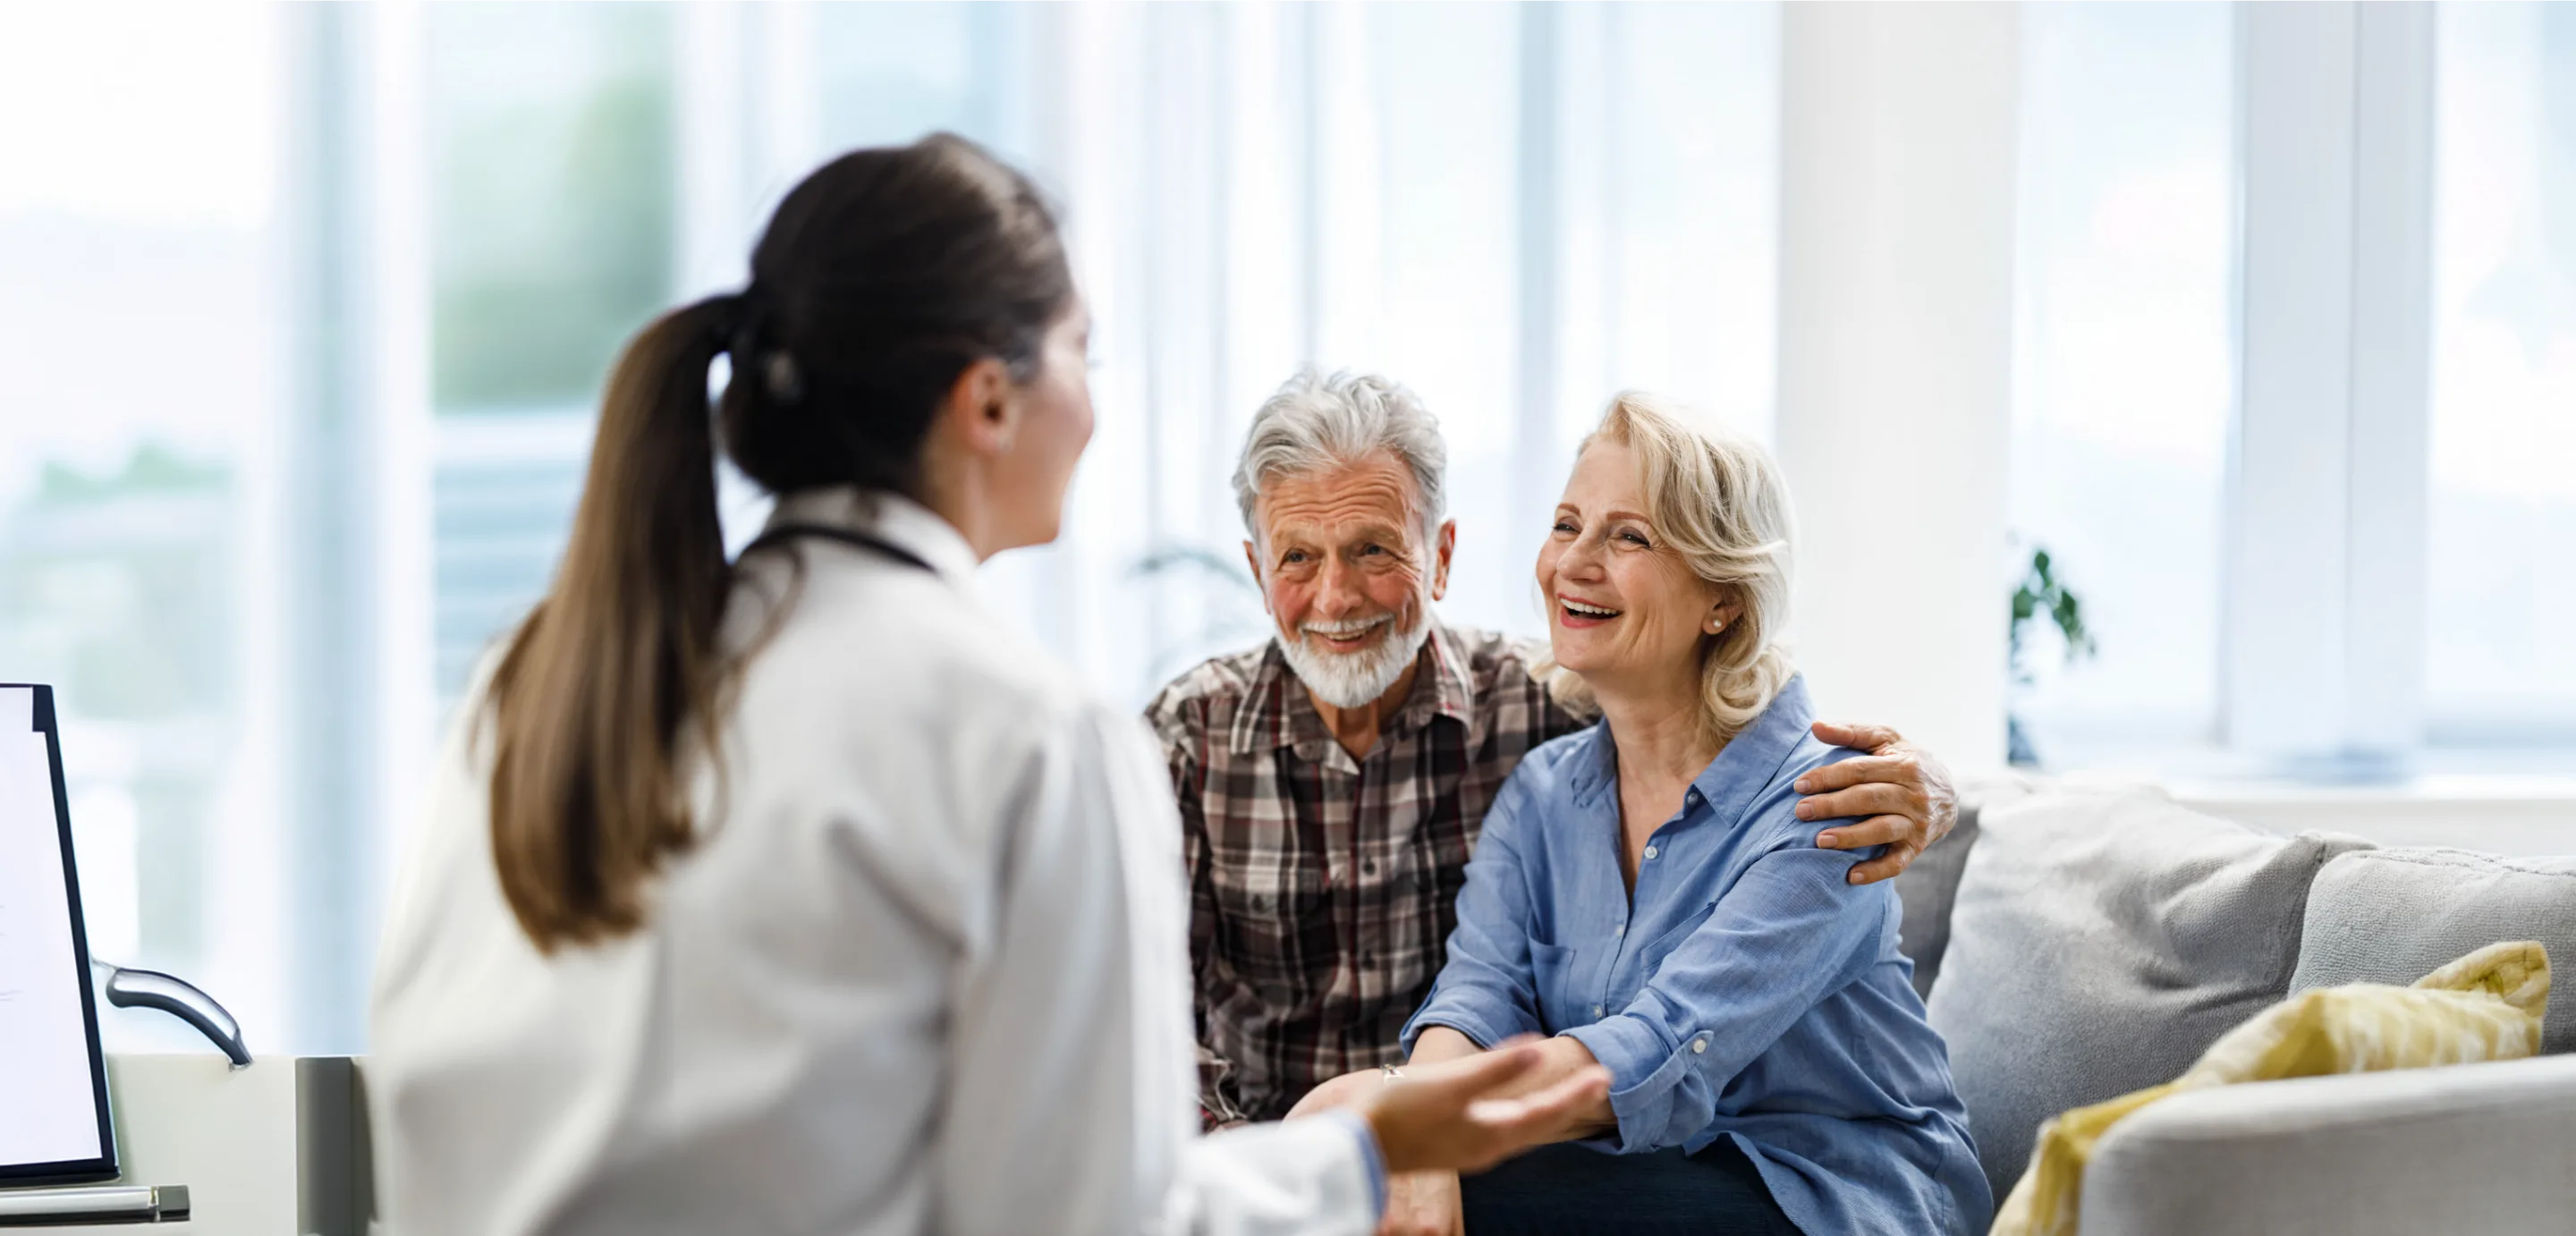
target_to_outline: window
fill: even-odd
[[[2031,626],[2022,660],[2032,683],[2015,697],[2030,743],[2047,760],[2082,762],[2101,752],[2209,743],[2216,729],[2222,486],[2233,402],[2234,43],[2229,5],[2035,5],[2024,9],[2011,515],[2016,568],[2044,547],[2058,576],[2078,594],[2099,655],[2070,665],[2045,618]]]
[[[2576,604],[2576,11],[2552,5],[2443,6],[2439,15],[2434,261],[2434,354],[2426,675],[2429,736],[2437,745],[2564,748],[2576,743],[2576,643],[2567,638]]]
[[[909,141],[932,131],[950,131],[1007,150],[1019,144],[1012,140],[1026,119],[1008,82],[1019,66],[1012,56],[1014,36],[1029,20],[1017,6],[1002,4],[950,4],[897,0],[893,3],[819,6],[816,14],[815,53],[824,145],[831,151]]]
[[[1567,450],[1595,425],[1609,395],[1622,388],[1654,390],[1769,440],[1774,399],[1780,10],[1759,4],[1622,4],[1565,7],[1558,19],[1558,192],[1563,201],[1556,290],[1561,375],[1555,395],[1558,445]],[[1548,476],[1548,497],[1562,476]]]
[[[2552,6],[2067,6],[2026,9],[2013,515],[2023,556],[2044,545],[2083,604],[2100,656],[2070,667],[2040,626],[2015,714],[2050,762],[2344,781],[2388,781],[2416,773],[2576,768],[2576,662],[2553,617],[2576,599],[2576,556],[2551,551],[2576,534],[2576,486],[2562,462],[2576,452],[2576,264],[2576,105],[2576,22]]]
[[[268,9],[38,6],[0,11],[0,115],[46,119],[0,126],[0,408],[0,628],[0,678],[56,684],[92,952],[105,961],[180,969],[221,994],[247,1025],[271,1031],[285,1019],[287,982],[277,914],[286,872],[277,830],[275,564],[267,549],[276,514],[273,408],[281,398],[282,316],[275,279],[281,46]],[[186,1047],[190,1032],[167,1017],[106,1016],[102,1028],[112,1049]]]
[[[578,494],[597,402],[609,367],[627,338],[670,304],[677,251],[673,12],[667,6],[544,4],[434,6],[424,11],[432,283],[431,380],[438,455],[434,483],[436,685],[442,701],[452,700],[488,644],[522,616],[551,578]]]

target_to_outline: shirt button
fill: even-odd
[[[1691,1047],[1692,1051],[1696,1054],[1702,1054],[1706,1051],[1707,1042],[1704,1037],[1693,1040]]]
[[[1595,1004],[1592,1008],[1592,1014],[1597,1017],[1602,1016],[1605,1010],[1605,1006],[1600,1004]]]
[[[1658,855],[1658,846],[1650,845],[1643,850],[1643,858],[1647,860],[1652,860]]]
[[[1361,870],[1364,875],[1374,875],[1376,868],[1375,860],[1366,860],[1362,863]]]
[[[1620,937],[1624,936],[1625,927],[1624,923],[1614,927],[1614,936]]]

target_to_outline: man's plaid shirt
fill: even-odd
[[[1314,1085],[1338,1074],[1397,1060],[1399,1031],[1427,995],[1443,961],[1468,858],[1495,793],[1527,751],[1585,724],[1547,698],[1519,647],[1503,636],[1442,626],[1435,620],[1410,696],[1366,757],[1355,760],[1337,743],[1275,644],[1207,661],[1168,686],[1147,709],[1167,754],[1180,808],[1192,898],[1191,936],[1203,1111],[1210,1124],[1279,1118]]]

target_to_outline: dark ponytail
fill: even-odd
[[[524,931],[542,949],[621,936],[644,922],[648,879],[693,838],[682,763],[691,745],[713,755],[727,674],[718,637],[734,575],[725,557],[714,484],[716,441],[706,389],[714,357],[731,352],[734,373],[720,409],[726,446],[740,469],[775,494],[843,484],[917,495],[921,448],[945,394],[971,363],[999,357],[1022,382],[1036,377],[1044,331],[1072,302],[1072,283],[1052,213],[1027,179],[965,140],[941,134],[906,147],[854,151],[812,174],[783,201],[755,252],[750,287],[665,314],[630,342],[611,374],[572,534],[552,586],[501,656],[488,692],[495,747],[490,802],[491,841],[503,892]]]

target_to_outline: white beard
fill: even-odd
[[[1348,653],[1319,650],[1309,643],[1304,631],[1320,628],[1330,630],[1344,624],[1304,623],[1297,639],[1279,638],[1280,649],[1292,670],[1316,697],[1336,708],[1355,709],[1373,704],[1395,684],[1415,660],[1430,631],[1428,605],[1418,607],[1416,621],[1409,630],[1393,630],[1393,617],[1380,619],[1378,625],[1389,628],[1373,645]]]

